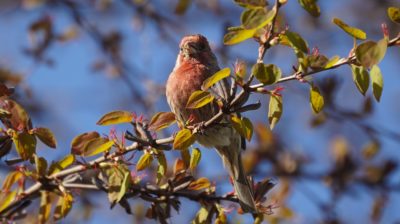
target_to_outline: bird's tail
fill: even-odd
[[[223,161],[224,166],[228,171],[233,181],[234,188],[243,212],[248,213],[246,212],[255,213],[256,211],[256,206],[254,200],[254,196],[252,188],[244,172],[241,159],[240,150],[240,144],[232,144],[233,142],[228,146],[220,146],[216,147],[218,152],[221,157]]]

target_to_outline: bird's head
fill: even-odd
[[[180,56],[184,56],[182,57],[186,59],[189,58],[195,58],[200,59],[203,57],[207,57],[211,52],[211,50],[208,42],[206,38],[199,34],[195,34],[197,35],[189,35],[182,38],[180,45]]]

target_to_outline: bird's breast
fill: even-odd
[[[166,89],[166,93],[167,99],[172,111],[174,112],[178,120],[184,123],[188,120],[191,114],[194,116],[195,120],[194,122],[198,122],[203,121],[210,117],[213,112],[210,105],[197,109],[186,109],[187,102],[192,93],[197,90],[201,90],[201,87],[205,79],[209,77],[217,71],[217,69],[211,69],[206,66],[202,64],[196,63],[182,63],[179,67],[175,68],[173,72],[171,73],[167,82]]]

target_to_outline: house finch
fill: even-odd
[[[188,99],[194,91],[200,90],[204,80],[211,76],[220,70],[216,57],[211,50],[207,40],[203,35],[190,35],[183,38],[180,44],[180,51],[177,58],[175,66],[167,81],[166,88],[166,95],[169,106],[180,124],[186,124],[189,119],[195,123],[203,122],[208,120],[215,115],[218,111],[217,105],[213,103],[196,109],[186,109]],[[255,212],[256,208],[251,187],[243,169],[240,152],[244,145],[244,139],[238,134],[229,121],[229,115],[226,115],[223,119],[216,124],[210,126],[201,132],[196,134],[196,140],[202,145],[206,147],[215,147],[231,177],[233,181],[234,188],[243,211],[246,212]],[[213,93],[225,99],[229,97],[229,85],[228,80],[224,79],[216,84],[212,89]]]

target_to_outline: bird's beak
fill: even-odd
[[[194,55],[198,53],[198,49],[189,43],[185,45],[182,49],[184,55],[187,56]]]

